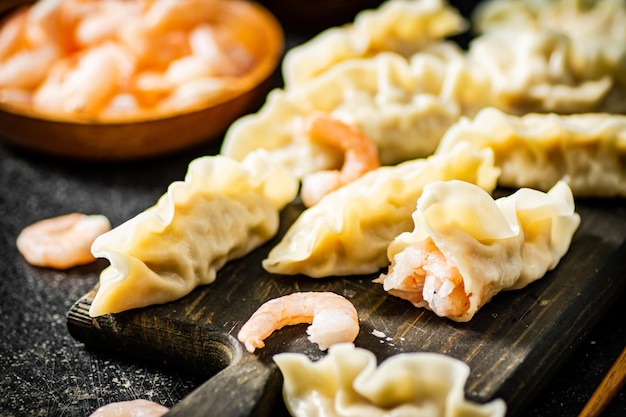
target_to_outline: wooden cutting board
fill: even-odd
[[[183,299],[171,303],[94,318],[87,316],[96,288],[77,301],[68,314],[68,328],[73,337],[89,346],[112,351],[205,375],[208,381],[171,410],[168,416],[221,415],[225,416],[286,415],[281,395],[281,376],[272,360],[273,354],[281,352],[303,352],[315,361],[325,354],[305,338],[305,325],[287,327],[273,334],[267,341],[266,347],[250,355],[236,339],[237,332],[258,306],[269,299],[297,291],[332,291],[347,297],[356,305],[361,322],[361,331],[354,344],[374,352],[380,361],[400,352],[426,351],[443,353],[467,362],[472,367],[465,394],[473,401],[485,402],[495,398],[503,398],[509,406],[508,416],[524,415],[525,408],[536,394],[540,392],[577,344],[622,294],[626,285],[626,200],[577,200],[577,210],[583,219],[569,251],[556,269],[524,289],[499,294],[468,323],[455,323],[386,294],[381,285],[370,282],[378,275],[320,279],[272,275],[262,269],[261,262],[303,208],[295,202],[282,212],[282,226],[276,238],[241,260],[232,261],[220,271],[215,283],[197,289]]]

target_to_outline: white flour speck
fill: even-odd
[[[373,335],[379,338],[385,338],[386,336],[387,335],[383,332],[376,330],[374,330],[370,333]]]

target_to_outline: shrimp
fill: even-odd
[[[155,0],[150,2],[144,12],[143,18],[144,26],[147,30],[156,33],[162,33],[174,30],[186,30],[203,22],[213,21],[219,12],[219,5],[220,1],[216,0],[209,1],[205,0],[186,0],[182,1],[160,0]]]
[[[305,206],[309,207],[315,204],[326,194],[358,178],[367,172],[380,166],[376,144],[363,132],[323,113],[314,113],[305,120],[309,133],[313,140],[328,144],[338,148],[344,152],[344,162],[340,171],[319,171],[304,177],[302,182],[301,197]]]
[[[75,40],[79,46],[88,47],[99,42],[116,39],[120,27],[124,25],[140,13],[141,3],[110,2],[102,2],[93,4],[95,8],[78,21],[75,31]]]
[[[48,69],[61,56],[59,51],[53,44],[36,49],[19,51],[4,60],[0,66],[0,88],[4,88],[8,87],[13,88],[32,89],[39,85],[46,77]]]
[[[133,400],[110,403],[95,410],[89,417],[160,417],[167,413],[169,409],[155,402],[142,399]]]
[[[111,226],[109,220],[103,215],[86,215],[79,213],[71,213],[64,215],[42,220],[32,224],[23,229],[17,238],[16,243],[18,250],[31,265],[60,269],[64,269],[96,261],[91,252],[91,246],[96,237],[110,230]]]
[[[463,316],[470,306],[469,296],[465,291],[463,279],[457,268],[445,258],[443,254],[435,245],[432,239],[428,239],[424,247],[409,246],[395,256],[391,267],[387,275],[381,275],[375,282],[383,283],[384,289],[391,294],[407,300],[417,307],[424,307],[429,309],[439,316],[444,317],[457,318]]]
[[[118,88],[134,71],[135,63],[132,56],[123,48],[117,44],[108,42],[88,50],[77,58],[75,65],[67,60],[58,62],[49,72],[48,76],[41,85],[34,96],[34,102],[38,107],[51,110],[60,108],[67,112],[95,114],[103,108],[115,94]],[[97,83],[92,82],[97,79]]]
[[[202,62],[209,67],[212,74],[216,76],[240,76],[247,72],[254,65],[254,57],[244,48],[240,46],[244,42],[238,42],[233,38],[233,34],[228,30],[220,29],[214,25],[204,24],[197,25],[189,34],[189,42],[192,52],[192,56],[202,58]]]
[[[298,292],[268,301],[261,306],[242,327],[238,334],[238,340],[243,343],[249,352],[254,352],[255,348],[261,348],[265,346],[263,340],[270,336],[273,332],[287,325],[292,325],[302,323],[312,323],[306,330],[310,341],[317,344],[321,350],[325,350],[333,344],[345,342],[353,342],[360,330],[357,312],[353,304],[343,296],[330,292]]]
[[[13,53],[18,47],[25,30],[26,20],[28,9],[26,8],[21,8],[16,13],[5,20],[0,27],[0,60],[4,60]]]

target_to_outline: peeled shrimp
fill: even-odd
[[[21,37],[25,29],[27,13],[26,9],[22,8],[12,16],[8,17],[0,27],[0,60],[3,60],[15,51],[18,46]]]
[[[249,71],[253,64],[254,59],[246,49],[241,46],[241,43],[236,40],[230,31],[218,28],[205,23],[206,24],[200,24],[189,33],[189,42],[192,52],[192,56],[199,58],[210,68],[211,73],[217,76],[236,76],[241,75]]]
[[[160,0],[154,0],[149,3],[147,8],[144,12],[144,25],[148,30],[161,33],[174,30],[188,29],[198,24],[205,22],[214,20],[219,11],[219,5],[220,1],[216,0],[209,1],[205,0],[188,0],[182,1]]]
[[[376,144],[363,132],[323,113],[315,113],[305,120],[310,136],[315,140],[338,148],[344,152],[344,162],[340,171],[319,171],[308,175],[303,178],[301,194],[302,201],[305,206],[309,207],[315,204],[326,194],[358,178],[367,172],[380,166]]]
[[[345,342],[353,342],[360,330],[357,312],[353,304],[343,296],[330,292],[298,292],[268,301],[261,306],[242,327],[238,334],[239,341],[243,343],[249,352],[254,352],[255,348],[261,348],[265,346],[264,340],[277,330],[287,325],[292,325],[302,323],[312,323],[306,330],[310,341],[317,344],[321,350],[325,350],[333,344]]]
[[[0,67],[0,88],[4,88],[8,87],[13,88],[30,89],[40,84],[46,77],[48,70],[60,56],[59,50],[55,46],[51,45],[36,49],[17,52],[5,60]]]
[[[3,102],[54,115],[60,113],[110,117],[147,111],[176,110],[202,104],[224,91],[224,82],[232,85],[233,77],[245,76],[254,66],[257,57],[246,47],[248,38],[239,36],[241,32],[255,31],[221,24],[234,16],[222,13],[228,6],[221,0],[140,0],[103,2],[95,0],[40,0],[32,5],[23,7],[5,19],[0,26],[0,93],[11,90],[2,96]],[[147,89],[144,85],[145,74],[150,74]],[[22,90],[28,94],[14,94],[16,90]]]
[[[68,64],[68,60],[59,61],[57,65],[50,70],[49,74],[33,97],[34,103],[41,108],[51,110],[60,108],[66,112],[87,113],[95,113],[104,107],[115,94],[117,87],[123,80],[127,79],[134,70],[134,61],[125,49],[114,43],[108,42],[88,50],[80,56],[74,66]],[[97,79],[97,83],[92,82]]]
[[[64,269],[96,261],[91,252],[91,246],[95,238],[111,229],[110,221],[103,215],[85,215],[78,212],[42,220],[24,228],[17,238],[16,244],[19,251],[30,264],[38,266]]]
[[[167,413],[169,409],[155,402],[141,399],[111,403],[97,409],[88,417],[160,417]]]
[[[395,255],[393,263],[387,275],[383,275],[375,281],[383,283],[384,289],[391,294],[410,301],[417,307],[424,307],[429,309],[439,316],[453,318],[463,316],[468,309],[470,304],[469,297],[464,288],[463,279],[457,268],[445,258],[443,254],[435,245],[432,239],[428,239],[424,247],[409,246],[402,251]]]

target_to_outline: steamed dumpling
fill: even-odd
[[[512,195],[495,200],[481,188],[466,182],[453,180],[433,182],[425,187],[413,214],[414,230],[400,235],[388,246],[388,257],[391,263],[388,273],[382,275],[377,281],[382,283],[385,290],[414,304],[434,311],[437,315],[461,322],[469,321],[481,307],[500,291],[522,288],[545,275],[547,271],[554,269],[568,250],[573,236],[580,223],[580,217],[575,211],[572,193],[565,183],[559,182],[547,193],[526,188],[519,190]]]
[[[96,316],[172,301],[181,298],[198,286],[213,282],[219,269],[228,261],[245,255],[274,236],[278,229],[280,210],[296,196],[298,183],[283,166],[273,161],[265,152],[259,151],[251,154],[241,163],[221,155],[202,157],[191,162],[184,181],[174,182],[154,206],[97,238],[92,247],[93,256],[107,258],[111,264],[101,273],[99,287],[90,309],[90,316]]]
[[[273,356],[284,378],[283,395],[286,406],[293,417],[323,416],[344,417],[387,417],[402,416],[425,417],[505,417],[506,403],[499,398],[482,405],[465,400],[464,387],[470,373],[469,366],[464,362],[442,354],[426,352],[402,353],[390,357],[378,365],[374,354],[362,348],[357,348],[352,344],[339,344],[330,347],[328,355],[313,363],[305,354],[293,353],[284,353]]]
[[[445,0],[388,0],[377,9],[363,11],[357,14],[353,23],[340,27],[330,28],[305,43],[288,50],[283,63],[283,76],[287,89],[302,84],[319,75],[340,62],[345,60],[373,56],[381,52],[394,52],[408,57],[434,43],[442,41],[445,37],[458,34],[465,29],[466,23],[457,10],[449,6]]]
[[[499,171],[493,167],[493,156],[489,149],[476,151],[466,144],[461,144],[449,153],[411,161],[392,167],[382,167],[369,172],[358,179],[326,195],[315,205],[303,212],[288,230],[283,238],[271,251],[262,264],[267,271],[278,274],[302,274],[317,278],[341,275],[350,275],[374,273],[388,264],[386,253],[387,247],[396,236],[412,228],[411,215],[415,208],[415,203],[427,183],[438,180],[459,179],[477,184],[489,192],[494,189]]]
[[[459,142],[468,142],[478,149],[489,148],[494,151],[495,163],[502,171],[498,181],[500,185],[513,188],[528,187],[546,191],[560,180],[567,182],[576,196],[610,197],[626,195],[626,115],[599,113],[590,113],[571,115],[543,114],[528,114],[520,117],[506,114],[490,107],[481,111],[474,119],[464,118],[449,129],[440,143],[437,153],[441,154],[450,151]]]
[[[221,150],[223,154],[239,160],[255,149],[264,148],[284,164],[299,178],[316,171],[339,168],[342,158],[335,150],[318,145],[303,133],[302,120],[315,112],[324,112],[341,121],[362,131],[376,143],[381,164],[390,165],[432,154],[446,130],[463,114],[471,114],[484,106],[480,93],[484,88],[481,74],[473,71],[465,63],[464,56],[458,47],[446,43],[407,59],[394,53],[382,53],[373,58],[345,61],[306,84],[289,90],[273,90],[258,113],[245,116],[236,121],[227,132]]]
[[[474,65],[484,67],[492,81],[492,105],[510,113],[543,112],[570,113],[601,112],[624,113],[626,109],[626,3],[620,0],[587,1],[583,0],[493,0],[483,4],[474,17],[475,28],[482,33],[471,43],[468,55]]]
[[[579,42],[592,44],[599,47],[622,42],[626,39],[626,34],[623,29],[626,24],[626,6],[622,0],[488,0],[481,3],[477,8],[472,18],[474,30],[480,33],[500,31],[522,31],[530,29],[541,28],[564,33]]]

